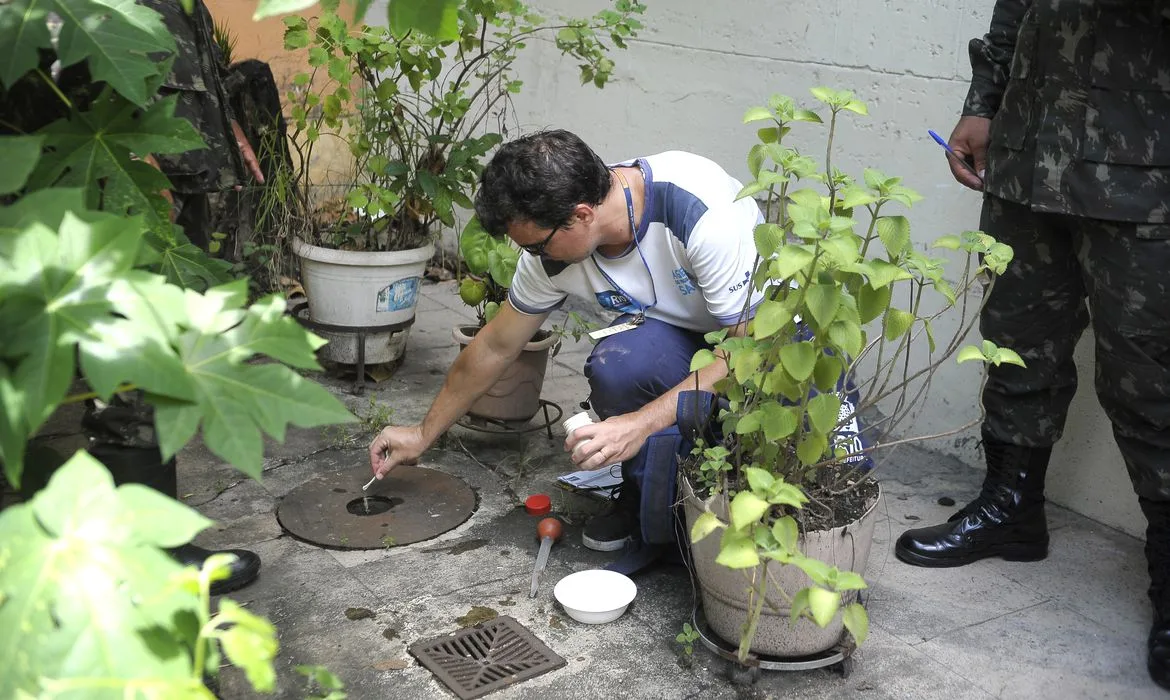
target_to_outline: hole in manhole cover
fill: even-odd
[[[369,496],[354,499],[348,502],[346,508],[350,514],[362,516],[375,515],[384,513],[403,502],[402,498],[390,498],[379,496]]]
[[[409,652],[462,700],[470,700],[514,683],[529,679],[565,665],[565,660],[550,649],[514,618],[502,616],[476,626],[447,635],[414,643],[409,648]]]

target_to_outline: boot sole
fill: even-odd
[[[1043,560],[1048,556],[1048,543],[1039,544],[1029,543],[1017,543],[992,547],[960,557],[930,557],[895,547],[895,554],[898,559],[910,565],[928,568],[947,568],[967,565],[986,558],[999,557],[1006,561],[1027,562]]]
[[[620,550],[624,548],[631,538],[627,536],[619,540],[611,540],[607,541],[597,540],[582,534],[582,542],[585,547],[592,550],[602,552],[610,552]]]

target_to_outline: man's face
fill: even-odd
[[[569,224],[552,228],[544,228],[530,221],[515,222],[510,225],[507,233],[512,240],[530,253],[550,259],[571,264],[579,262],[589,257],[596,247],[588,222],[581,217],[574,214]],[[587,217],[591,222],[593,217]]]

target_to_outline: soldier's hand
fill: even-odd
[[[416,464],[420,456],[429,446],[422,434],[421,426],[386,426],[370,444],[369,453],[372,472],[376,478],[381,479],[396,466]]]
[[[979,191],[983,191],[983,182],[981,178],[985,172],[991,120],[985,117],[963,116],[957,123],[947,143],[958,155],[972,165],[974,170],[979,176],[973,174],[952,158],[947,159],[948,165],[955,180],[968,188]]]

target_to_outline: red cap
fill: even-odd
[[[528,514],[533,516],[546,515],[551,511],[551,500],[548,495],[542,494],[535,494],[528,497],[525,502],[525,507]]]

